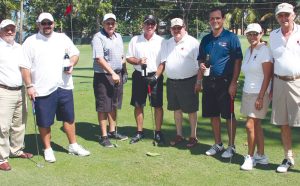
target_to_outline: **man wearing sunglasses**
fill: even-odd
[[[199,67],[197,59],[198,53],[199,42],[187,33],[184,21],[180,18],[175,18],[171,20],[171,33],[173,37],[168,40],[164,43],[162,51],[161,66],[164,66],[166,74],[168,78],[166,82],[167,92],[168,110],[174,111],[174,118],[176,126],[176,135],[174,139],[170,141],[170,145],[174,146],[184,142],[182,127],[183,119],[183,113],[187,113],[189,118],[190,128],[190,134],[189,139],[186,145],[189,148],[196,146],[198,141],[196,133],[197,125],[197,113],[199,106],[199,94],[195,90],[196,78]]]
[[[294,154],[292,150],[292,136],[291,127],[300,127],[300,108],[299,104],[300,100],[300,67],[299,63],[300,59],[300,26],[293,21],[296,17],[293,5],[286,3],[281,3],[276,8],[275,13],[276,19],[280,26],[280,28],[273,30],[270,34],[270,47],[272,55],[274,59],[274,75],[273,80],[272,103],[272,111],[271,122],[275,125],[280,126],[281,130],[281,138],[284,150],[284,158],[281,164],[277,168],[277,172],[282,173],[287,172],[290,167],[294,166],[295,163],[294,158]]]
[[[25,103],[25,91],[22,85],[22,76],[19,68],[19,64],[23,59],[22,47],[14,41],[16,34],[16,25],[12,20],[6,19],[0,23],[0,130],[0,170],[8,171],[12,169],[8,162],[9,157],[28,158],[34,157],[33,155],[23,151],[24,147],[25,126],[27,114]]]
[[[113,147],[109,139],[110,138],[114,138],[118,140],[125,140],[129,138],[117,132],[116,127],[117,109],[121,108],[122,103],[123,91],[123,83],[125,83],[125,78],[123,82],[123,78],[125,75],[126,68],[124,58],[123,40],[120,34],[116,32],[117,23],[116,21],[116,17],[113,13],[109,13],[104,15],[102,25],[103,23],[103,28],[99,32],[94,35],[92,42],[94,65],[93,63],[94,73],[94,80],[93,82],[94,94],[96,102],[96,109],[98,116],[98,120],[101,130],[102,134],[99,143],[104,147]],[[109,132],[107,132],[107,126],[106,121],[109,120]]]
[[[72,89],[74,88],[73,84],[72,75],[73,67],[77,64],[79,57],[79,51],[70,39],[63,33],[54,32],[54,19],[50,13],[42,12],[37,19],[38,33],[26,39],[23,45],[23,50],[25,59],[20,65],[22,74],[27,90],[28,97],[33,101],[36,113],[36,120],[44,147],[44,155],[45,161],[52,163],[56,161],[50,142],[51,142],[51,126],[54,122],[55,114],[58,121],[62,121],[69,142],[68,153],[80,156],[87,156],[91,153],[76,143],[75,128],[75,123],[73,95]],[[63,66],[64,58],[66,54],[70,56],[69,68],[65,69]]]
[[[157,26],[157,22],[156,18],[152,15],[148,15],[144,17],[142,27],[143,25],[143,33],[139,35],[132,38],[128,46],[128,51],[126,56],[127,62],[133,65],[134,69],[132,76],[132,88],[131,105],[135,107],[134,111],[137,127],[137,131],[135,135],[130,142],[131,144],[136,143],[141,140],[144,136],[143,130],[144,114],[144,107],[146,103],[148,85],[150,85],[151,91],[151,101],[150,106],[154,107],[155,129],[155,135],[154,140],[160,145],[164,144],[164,138],[161,129],[163,118],[163,76],[156,73],[159,62],[160,51],[163,40],[163,38],[159,36],[155,33]]]

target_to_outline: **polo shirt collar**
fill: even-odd
[[[108,33],[103,29],[100,30],[101,34],[105,35],[107,38],[112,38],[110,37],[109,37]],[[114,31],[113,36],[117,38],[117,36],[115,32]]]
[[[144,33],[143,32],[142,36],[145,41],[148,41],[155,40],[157,35],[156,34],[155,32],[154,32],[151,38],[149,39],[151,40],[147,40],[145,37]]]
[[[1,38],[0,39],[0,44],[3,46],[7,47],[11,47],[15,46],[16,43],[15,40],[13,44],[10,44],[5,41]]]
[[[186,41],[188,37],[188,33],[186,30],[186,32],[182,39],[176,43],[178,44],[185,42],[185,39]],[[175,43],[177,42],[175,40],[175,39],[173,39]]]
[[[45,36],[39,32],[38,31],[37,37],[45,41],[49,40],[53,35],[54,34],[54,30],[51,35],[49,36],[51,37],[47,37]]]

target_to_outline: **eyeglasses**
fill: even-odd
[[[145,22],[144,24],[148,26],[155,26],[157,24],[154,22]]]
[[[14,27],[7,26],[9,27],[5,27],[3,28],[4,32],[10,32],[8,31],[15,32],[16,32],[16,28]]]
[[[251,32],[253,33],[247,33],[246,36],[248,37],[252,37],[255,36],[256,37],[260,34],[256,32]]]
[[[180,30],[184,27],[180,26],[175,26],[173,27],[170,28],[174,31],[177,30]]]
[[[115,22],[105,22],[106,25],[110,25],[114,26],[115,24]]]
[[[45,25],[50,26],[54,23],[52,22],[43,22],[39,23],[43,26],[47,26]]]

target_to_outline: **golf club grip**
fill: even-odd
[[[148,93],[151,97],[151,87],[152,86],[148,85]]]
[[[233,113],[234,113],[234,99],[232,97],[231,99],[230,103],[231,101],[230,106],[230,112]]]
[[[34,116],[35,114],[35,104],[33,100],[32,101],[32,112]]]

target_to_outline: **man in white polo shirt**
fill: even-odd
[[[177,134],[175,138],[169,143],[173,146],[183,142],[184,140],[182,129],[183,113],[188,113],[190,126],[190,135],[189,140],[186,146],[190,148],[194,147],[198,141],[196,134],[197,122],[197,113],[199,106],[199,95],[195,89],[197,75],[199,67],[197,59],[198,54],[199,42],[187,33],[185,25],[182,19],[178,18],[171,19],[171,33],[173,37],[168,40],[163,46],[161,64],[165,66],[165,71],[168,78],[166,83],[167,89],[168,110],[174,111],[174,117],[176,126]]]
[[[27,114],[25,103],[25,95],[22,83],[22,76],[19,68],[19,64],[23,59],[23,55],[21,45],[20,45],[14,41],[16,34],[16,25],[12,20],[6,19],[1,22],[0,27],[0,170],[6,171],[11,170],[8,160],[9,156],[23,158],[30,158],[34,155],[23,151],[24,147],[25,126]]]
[[[79,51],[72,42],[65,34],[54,32],[54,20],[51,14],[43,12],[39,16],[37,22],[39,32],[27,38],[23,45],[24,57],[25,58],[24,62],[20,64],[23,78],[25,82],[29,98],[33,101],[35,106],[37,123],[42,141],[45,149],[44,154],[45,160],[48,162],[55,162],[56,160],[50,144],[51,140],[51,126],[54,122],[55,114],[58,121],[63,121],[64,129],[67,135],[69,143],[68,150],[70,154],[81,156],[86,156],[91,153],[76,143],[75,122],[73,96],[72,90],[73,88],[73,83],[71,74],[75,65],[77,64],[79,57]],[[68,68],[63,68],[65,54],[70,55],[70,63]]]
[[[275,12],[276,18],[281,27],[271,32],[270,37],[270,46],[273,58],[274,58],[274,68],[273,89],[272,112],[271,121],[272,123],[281,127],[281,138],[284,149],[284,153],[285,157],[281,164],[277,167],[277,172],[287,172],[289,168],[294,165],[294,156],[292,150],[292,144],[291,127],[300,127],[300,104],[299,106],[300,98],[300,63],[299,65],[300,57],[300,25],[297,25],[294,21],[295,17],[294,8],[291,4],[285,3],[281,3],[276,8]]]
[[[135,136],[131,139],[130,144],[135,143],[139,141],[144,137],[143,128],[144,115],[143,110],[146,102],[148,85],[152,86],[151,87],[151,102],[150,106],[154,107],[155,119],[155,133],[154,140],[160,145],[164,144],[164,138],[161,129],[163,118],[163,75],[158,76],[156,72],[158,67],[160,63],[160,51],[163,40],[163,38],[159,36],[155,33],[157,26],[157,22],[156,18],[152,15],[148,15],[144,17],[143,28],[143,33],[139,35],[132,38],[128,46],[128,51],[126,56],[127,62],[133,65],[134,69],[132,76],[132,88],[131,105],[135,107],[134,113],[137,125],[137,131]]]

